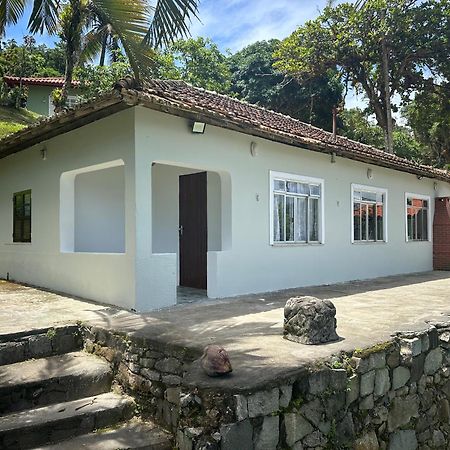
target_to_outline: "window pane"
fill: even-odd
[[[377,194],[372,192],[362,192],[362,200],[365,201],[371,201],[376,202],[377,200]]]
[[[22,238],[23,242],[30,242],[31,240],[31,220],[29,219],[25,219],[23,222],[23,234]]]
[[[284,196],[275,194],[274,197],[274,237],[273,237],[275,242],[280,241],[284,241]]]
[[[321,186],[319,185],[310,185],[310,191],[311,195],[318,196],[322,195],[321,194]]]
[[[382,203],[384,202],[384,198],[383,194],[379,193],[376,194],[376,199],[377,203]]]
[[[371,205],[367,205],[368,211],[368,240],[372,240],[375,241],[376,239],[376,206],[377,205],[373,204]]]
[[[428,207],[428,201],[427,200],[423,200],[423,207],[426,208]]]
[[[17,193],[14,197],[14,201],[15,215],[18,217],[22,217],[23,215],[23,195],[17,195]]]
[[[296,217],[295,230],[295,241],[307,241],[307,206],[308,200],[304,197],[300,197],[296,199],[297,201]]]
[[[294,241],[294,197],[286,197],[286,241]]]
[[[424,240],[424,236],[423,234],[424,230],[424,226],[423,221],[424,223],[423,211],[425,210],[421,209],[418,209],[417,212],[417,235],[416,239],[419,240]]]
[[[360,241],[361,239],[361,207],[360,203],[354,203],[354,212],[353,210],[354,218],[354,240],[356,241]]]
[[[361,204],[361,240],[367,240],[367,204]]]
[[[285,181],[281,180],[274,180],[274,190],[286,191],[285,190]]]
[[[310,188],[309,184],[301,183],[299,183],[299,189],[298,193],[300,193],[305,195],[309,195],[310,193]]]
[[[428,211],[427,209],[423,209],[422,214],[423,212],[423,240],[428,240]]]
[[[309,221],[308,225],[309,231],[309,241],[315,242],[319,241],[319,200],[314,198],[309,198],[309,213],[308,217]]]
[[[377,240],[382,241],[384,240],[384,207],[381,205],[377,205]]]
[[[356,202],[357,201],[362,199],[361,192],[359,191],[354,191],[353,198]]]
[[[13,238],[13,242],[21,242],[22,234],[22,220],[20,219],[15,218],[14,221]]]
[[[286,184],[287,192],[295,193],[299,192],[299,188],[298,185],[299,183],[288,181]]]

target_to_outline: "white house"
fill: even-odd
[[[433,270],[433,219],[436,199],[450,196],[450,175],[444,171],[420,165],[307,125],[298,120],[176,81],[150,81],[141,88],[131,80],[123,80],[111,94],[52,117],[0,141],[0,276],[140,311],[176,304],[178,285],[204,289],[211,298]]]

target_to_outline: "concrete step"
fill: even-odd
[[[110,390],[113,376],[109,364],[101,358],[82,352],[74,352],[66,354],[22,362],[0,367],[0,414],[28,409],[100,394]]]
[[[0,366],[24,361],[29,359],[46,357],[75,351],[82,349],[82,338],[78,326],[74,325],[61,326],[61,327],[37,329],[24,332],[0,335]]]
[[[6,449],[23,450],[32,448],[52,442],[58,442],[78,435],[85,434],[97,429],[113,425],[123,420],[128,420],[134,415],[134,404],[131,398],[111,393],[95,396],[28,410],[0,417],[0,449]]]
[[[120,449],[147,450],[172,450],[173,446],[171,441],[172,437],[169,433],[163,430],[153,423],[148,421],[144,422],[137,419],[132,420],[115,428],[104,429],[96,430],[95,432],[76,437],[54,444],[34,449],[35,450],[80,450],[84,449],[95,450],[116,450]]]

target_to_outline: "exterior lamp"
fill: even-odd
[[[202,122],[195,122],[193,123],[192,132],[195,134],[204,134],[206,126],[206,124]]]

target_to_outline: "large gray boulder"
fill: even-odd
[[[284,310],[284,338],[299,343],[311,345],[320,344],[338,340],[339,338],[336,332],[337,321],[336,320],[336,311],[335,307],[331,301],[308,296],[290,298],[286,304]]]

